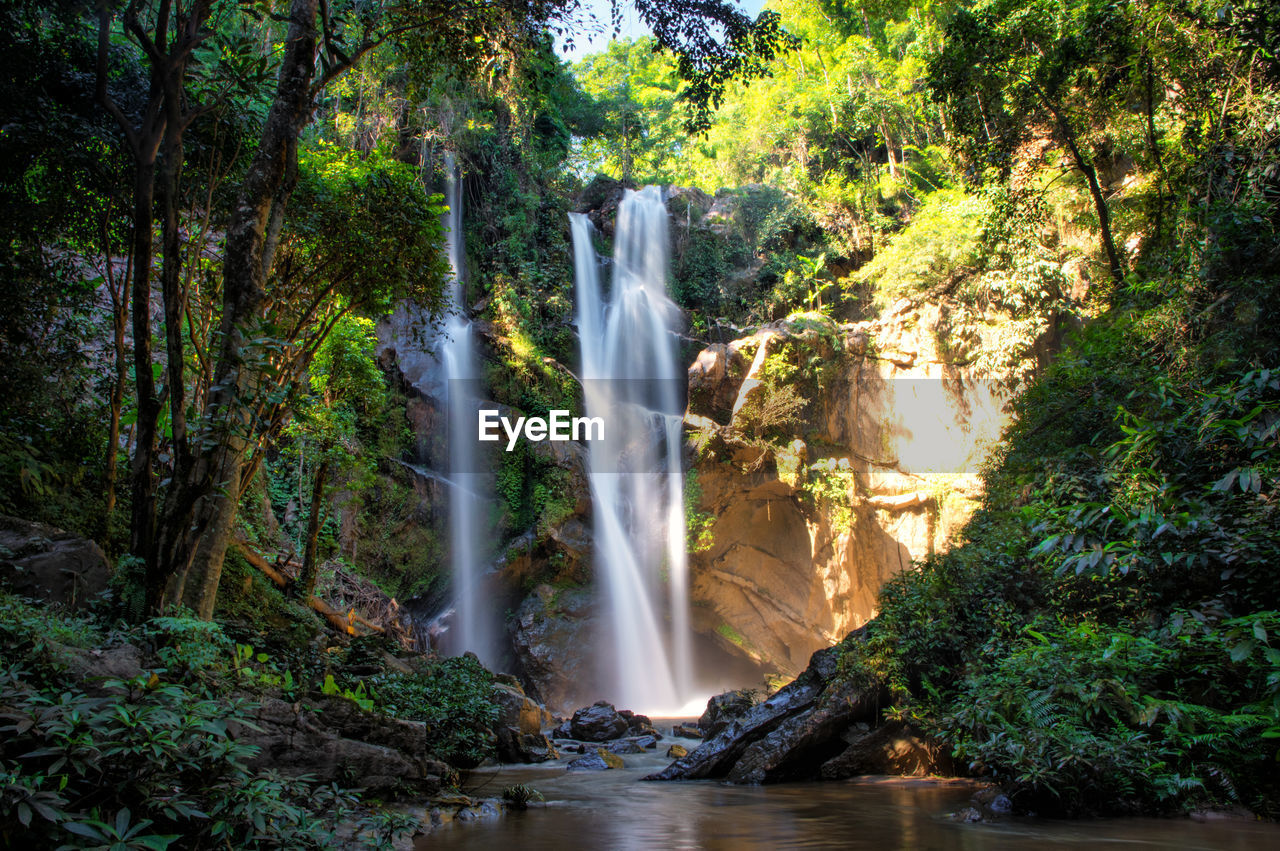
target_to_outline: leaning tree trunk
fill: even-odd
[[[1084,176],[1098,216],[1100,233],[1111,276],[1118,288],[1124,284],[1124,269],[1113,237],[1108,206],[1102,192],[1096,169],[1091,161],[1083,155],[1073,131],[1063,112],[1044,94],[1040,93],[1041,99],[1054,117],[1077,168]]]
[[[1124,284],[1124,271],[1113,237],[1108,206],[1102,193],[1096,170],[1092,163],[1084,159],[1073,137],[1068,133],[1067,144],[1075,159],[1077,167],[1085,176],[1089,191],[1098,215],[1100,232],[1111,276],[1117,287]]]
[[[242,467],[256,427],[250,412],[260,385],[265,355],[254,349],[251,340],[259,334],[267,281],[285,205],[296,181],[298,136],[311,115],[311,84],[315,74],[317,0],[292,0],[285,51],[275,94],[258,147],[243,184],[227,231],[223,281],[223,311],[215,374],[206,405],[206,423],[201,434],[192,436],[193,460],[188,474],[171,495],[173,512],[167,512],[161,556],[167,572],[164,603],[185,605],[207,620],[212,614],[223,564],[235,520]]]

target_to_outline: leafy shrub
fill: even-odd
[[[772,444],[789,439],[791,429],[804,423],[799,414],[808,404],[793,385],[762,381],[748,396],[735,417],[735,425],[740,426],[751,442],[767,448]]]
[[[691,468],[686,472],[683,493],[688,552],[693,553],[708,551],[714,542],[713,529],[716,517],[700,510],[703,493],[696,469]]]
[[[184,847],[290,848],[389,847],[394,834],[407,831],[405,820],[369,812],[352,793],[306,779],[248,770],[244,762],[257,751],[232,737],[234,725],[252,726],[252,705],[244,699],[213,695],[219,681],[191,675],[214,673],[232,667],[231,642],[216,625],[184,617],[159,618],[124,633],[105,633],[88,619],[60,615],[0,594],[0,633],[9,666],[0,673],[0,841],[7,847],[98,847],[164,849],[180,838]],[[118,639],[155,647],[155,658],[174,674],[192,677],[192,685],[163,681],[158,673],[144,673],[133,680],[105,680],[88,692],[68,675],[73,656]]]
[[[521,810],[526,809],[529,802],[545,800],[543,795],[535,789],[525,784],[516,784],[502,789],[502,798],[515,809]]]
[[[64,618],[42,606],[29,602],[0,590],[0,643],[5,649],[5,660],[10,664],[18,664],[24,660],[32,664],[31,676],[41,683],[56,689],[70,656],[69,648],[88,648],[100,638],[88,623],[80,619]]]
[[[822,235],[810,211],[789,198],[768,211],[754,228],[754,240],[757,253],[795,250],[822,244]]]
[[[920,293],[944,282],[961,268],[973,264],[979,251],[980,227],[986,207],[982,198],[954,189],[944,189],[929,195],[908,226],[856,273],[856,280],[876,284],[878,304],[888,305],[898,298]]]
[[[408,675],[396,673],[374,676],[368,682],[377,708],[397,717],[424,722],[428,726],[432,748],[437,755],[454,765],[472,767],[493,753],[494,742],[490,730],[499,713],[491,695],[493,676],[474,657],[462,656],[437,661],[424,673]]]
[[[855,476],[847,461],[840,463],[831,458],[808,467],[808,480],[804,483],[803,491],[813,508],[825,510],[833,532],[851,531],[854,521],[852,496],[855,483]]]
[[[70,688],[55,696],[30,689],[21,670],[11,669],[0,676],[0,697],[7,708],[3,716],[5,739],[0,751],[0,811],[6,823],[5,840],[31,845],[64,842],[73,847],[121,842],[128,848],[165,848],[180,835],[186,845],[221,844],[249,848],[328,848],[340,843],[339,828],[360,818],[356,799],[349,793],[268,772],[252,773],[242,764],[256,749],[239,743],[228,734],[232,723],[248,724],[244,702],[205,698],[146,674],[132,682],[107,682],[112,691],[97,697]]]
[[[157,658],[170,674],[178,675],[219,669],[224,671],[228,666],[228,658],[233,645],[215,622],[201,620],[189,615],[153,618],[144,625],[143,632],[151,640]]]
[[[678,251],[673,259],[672,273],[673,277],[672,295],[676,303],[686,309],[717,310],[721,302],[720,284],[733,269],[723,237],[709,230],[699,228],[691,231],[682,251]]]
[[[1088,478],[1059,474],[1046,479],[1030,518],[1043,538],[1032,551],[1060,574],[1124,580],[1139,594],[1131,606],[1189,606],[1216,597],[1234,611],[1279,607],[1272,567],[1280,556],[1280,542],[1275,533],[1276,507],[1263,495],[1273,493],[1280,475],[1274,451],[1280,431],[1280,375],[1267,370],[1253,370],[1226,382],[1210,377],[1195,386],[1181,388],[1162,373],[1131,394],[1114,418],[1120,437],[1087,457],[1091,469]]]
[[[1041,810],[1075,812],[1111,809],[1117,800],[1144,809],[1163,809],[1205,800],[1231,801],[1266,810],[1268,796],[1275,793],[1271,754],[1258,737],[1278,722],[1274,703],[1243,703],[1262,692],[1269,670],[1227,647],[1232,624],[1202,625],[1186,617],[1178,625],[1139,636],[1089,623],[1046,625],[1044,633],[1027,628],[1031,641],[1020,642],[996,658],[992,667],[967,678],[937,728],[954,744],[956,755],[971,760],[971,767],[1000,779],[1020,806]],[[1250,624],[1265,622],[1275,629],[1275,613],[1249,619]]]

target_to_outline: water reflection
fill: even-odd
[[[944,814],[965,807],[973,789],[962,781],[931,783],[895,780],[731,788],[714,782],[678,783],[639,782],[640,777],[667,764],[660,755],[628,756],[625,770],[566,774],[562,765],[474,772],[468,782],[469,793],[496,796],[503,787],[516,783],[531,784],[546,796],[548,804],[490,822],[447,825],[418,843],[418,849],[622,849],[709,849],[713,851],[763,851],[767,849],[960,849],[982,851],[993,849],[1126,847],[1131,848],[1248,849],[1280,846],[1280,826],[1236,821],[1199,824],[1185,819],[1132,819],[1068,822],[1023,821],[988,825],[966,825],[947,820]]]

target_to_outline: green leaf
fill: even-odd
[[[1230,659],[1234,662],[1240,662],[1250,656],[1256,644],[1251,640],[1247,640],[1235,646],[1230,652]]]
[[[66,830],[74,834],[101,841],[106,841],[108,838],[105,834],[90,824],[81,822],[72,822],[62,825]]]

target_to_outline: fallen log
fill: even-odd
[[[351,611],[345,614],[335,609],[327,603],[315,596],[310,596],[303,602],[310,608],[323,616],[330,625],[346,634],[355,635],[357,624],[379,633],[384,633],[384,628],[373,623]],[[289,585],[290,579],[242,540],[234,540],[232,543],[250,565],[258,569],[282,590]]]

